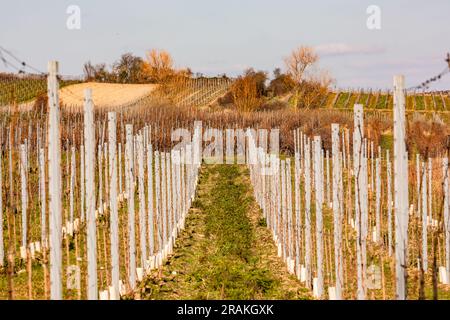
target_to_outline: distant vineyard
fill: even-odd
[[[165,90],[165,95],[175,104],[179,106],[206,106],[211,104],[229,91],[232,80],[219,78],[201,78],[197,79],[185,79],[182,81],[178,81],[166,86]],[[385,111],[393,109],[393,96],[391,91],[331,91],[322,100],[321,107],[330,109],[353,110],[354,104],[363,104],[366,111],[375,110]],[[450,111],[450,96],[448,91],[437,92],[417,93],[408,93],[406,96],[406,111],[438,112]]]
[[[186,78],[181,80],[175,81],[165,86],[165,90],[164,95],[168,97],[173,103],[179,106],[205,106],[209,105],[227,93],[232,83],[232,80],[227,78],[198,78],[194,79]]]
[[[208,106],[227,93],[231,87],[232,79],[224,78],[184,78],[169,83],[157,91],[177,106]],[[363,104],[366,111],[375,110],[383,111],[392,110],[393,106],[393,99],[392,92],[386,91],[343,91],[331,91],[322,99],[321,108],[345,110],[353,110],[353,104]],[[46,93],[47,87],[46,76],[36,75],[16,75],[0,73],[0,106],[10,105],[14,102],[19,104],[31,101],[39,95]],[[450,93],[447,91],[422,93],[408,93],[406,97],[406,110],[424,112],[443,112],[450,111]],[[63,78],[60,82],[60,88],[82,82],[78,79]]]
[[[393,99],[392,92],[372,91],[367,92],[361,91],[337,91],[329,93],[323,103],[323,108],[344,109],[353,109],[353,104],[363,104],[366,111],[367,110],[393,110]],[[414,93],[406,94],[406,107],[407,111],[450,111],[450,98],[448,90],[447,92]]]
[[[38,96],[47,92],[47,75],[33,75],[29,74],[25,75],[1,74],[0,72],[0,106],[5,106],[14,103],[22,103],[30,101]],[[80,82],[80,80],[70,79],[61,79],[60,83],[60,87],[62,87]]]

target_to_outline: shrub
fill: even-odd
[[[238,78],[233,84],[231,88],[231,92],[233,97],[233,101],[235,106],[238,111],[243,112],[253,111],[257,109],[261,104],[261,99],[258,94],[257,87],[257,82],[255,78],[251,75],[246,75]]]

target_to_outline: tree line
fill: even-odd
[[[302,46],[292,51],[289,56],[284,59],[284,71],[280,68],[275,69],[271,78],[268,72],[249,68],[236,78],[229,92],[217,101],[221,107],[231,106],[241,111],[251,111],[269,109],[275,109],[289,106],[295,109],[305,108],[307,109],[320,107],[328,92],[330,86],[334,81],[326,70],[318,69],[319,56],[312,47]],[[148,83],[155,83],[174,87],[179,82],[180,78],[192,78],[194,74],[190,68],[175,69],[173,57],[167,51],[153,49],[147,53],[145,59],[126,52],[110,67],[103,63],[93,65],[90,61],[84,64],[83,70],[86,81],[141,84]],[[202,75],[197,73],[197,77]],[[227,77],[225,73],[222,77]]]

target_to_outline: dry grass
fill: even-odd
[[[261,223],[262,215],[253,197],[247,169],[243,166],[218,165],[220,166],[203,166],[201,174],[197,198],[186,222],[186,228],[177,241],[174,253],[160,271],[155,271],[141,286],[140,298],[147,299],[289,299],[307,299],[311,298],[306,289],[291,275],[287,271],[282,261],[278,258],[276,248],[271,239],[270,231]]]
[[[157,87],[157,85],[151,84],[124,84],[87,82],[66,87],[60,90],[60,98],[63,104],[70,108],[82,108],[84,101],[84,93],[85,89],[90,88],[92,89],[93,99],[96,108],[116,108],[124,105],[128,105],[138,101],[150,95]]]

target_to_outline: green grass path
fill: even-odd
[[[160,270],[155,270],[140,287],[139,298],[144,299],[306,299],[310,297],[308,290],[304,289],[294,276],[288,274],[284,265],[276,254],[276,248],[255,201],[253,197],[247,169],[243,166],[218,165],[214,166],[204,166],[201,173],[197,198],[186,221],[186,226],[175,244],[174,253]]]

